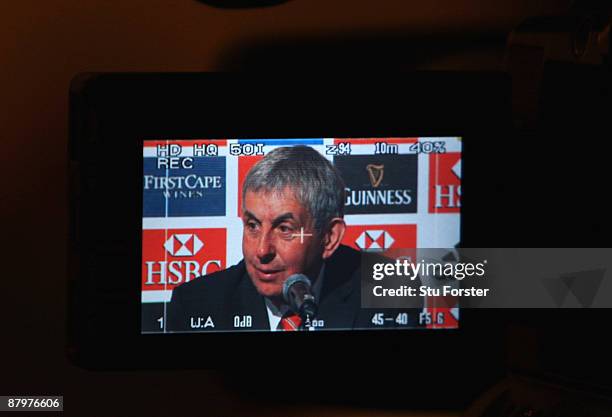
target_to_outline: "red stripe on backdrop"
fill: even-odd
[[[238,160],[238,196],[237,200],[238,204],[237,211],[239,218],[242,214],[242,186],[245,179],[248,173],[253,166],[264,157],[262,156],[240,156]]]
[[[158,145],[165,145],[169,143],[177,143],[184,146],[189,146],[207,144],[215,144],[220,147],[224,147],[227,146],[227,139],[164,139],[161,140],[157,139],[151,140],[145,139],[144,147],[155,147]]]
[[[414,137],[412,138],[334,138],[334,144],[343,143],[349,143],[357,145],[362,144],[373,144],[383,142],[396,144],[415,143],[418,141],[418,138]]]

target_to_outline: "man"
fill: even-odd
[[[344,183],[337,169],[314,149],[304,146],[278,148],[268,154],[250,170],[243,184],[242,201],[242,218],[244,227],[242,243],[243,260],[229,268],[188,282],[174,289],[168,312],[167,331],[238,330],[295,330],[303,327],[300,319],[284,302],[282,292],[283,284],[292,274],[304,274],[311,280],[313,293],[318,305],[318,313],[313,324],[322,329],[352,328],[356,326],[360,309],[359,273],[360,253],[340,244],[345,233],[344,210]]]

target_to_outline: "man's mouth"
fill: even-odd
[[[277,277],[282,271],[282,269],[268,269],[256,268],[259,277],[258,278],[263,281],[271,281],[277,278]]]

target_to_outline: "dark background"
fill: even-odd
[[[358,381],[373,387],[391,378],[394,372],[387,368],[362,372],[358,366],[346,371],[320,371],[323,392],[339,389],[338,402],[322,406],[312,401],[296,409],[293,400],[280,401],[272,395],[254,400],[248,385],[286,383],[283,374],[257,378],[262,371],[91,372],[70,365],[65,354],[66,281],[68,88],[74,74],[91,71],[199,71],[271,68],[293,70],[326,66],[348,69],[365,67],[380,70],[503,70],[508,33],[527,17],[568,10],[570,1],[485,1],[481,0],[397,1],[343,1],[294,0],[276,7],[250,10],[218,10],[191,0],[126,2],[53,0],[46,2],[30,0],[3,4],[0,18],[0,119],[2,151],[1,205],[4,277],[2,308],[2,345],[0,365],[0,395],[65,395],[65,409],[76,415],[168,415],[339,414],[367,415],[388,404],[405,409],[413,408],[409,393],[400,402],[389,401],[377,388],[369,402],[350,394],[350,386]],[[585,246],[607,242],[606,206],[601,199],[606,187],[607,167],[603,147],[570,149],[553,156],[542,143],[557,140],[556,133],[577,133],[576,142],[584,145],[583,134],[600,132],[602,124],[567,130],[558,120],[567,120],[566,115],[548,117],[551,128],[545,136],[537,136],[538,130],[519,133],[537,149],[524,163],[525,170],[519,173],[525,184],[534,172],[540,180],[524,194],[521,205],[508,179],[495,182],[497,200],[514,203],[516,215],[505,224],[508,234],[525,218],[540,219],[540,227],[533,230],[531,243]],[[508,334],[509,361],[532,360],[536,347],[530,347],[534,331],[527,317],[523,327]],[[550,195],[572,195],[552,205],[525,205],[524,201],[540,201],[542,188],[535,185],[545,184]],[[579,172],[584,186],[577,190],[573,172]],[[396,409],[375,412],[379,415],[406,413]],[[559,336],[564,324],[557,322]],[[577,319],[566,315],[565,322]]]

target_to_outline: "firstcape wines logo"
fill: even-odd
[[[166,167],[158,167],[156,158],[144,158],[143,193],[143,217],[214,216],[221,216],[225,215],[226,174],[225,157],[205,157],[193,158],[189,165],[170,168]]]

